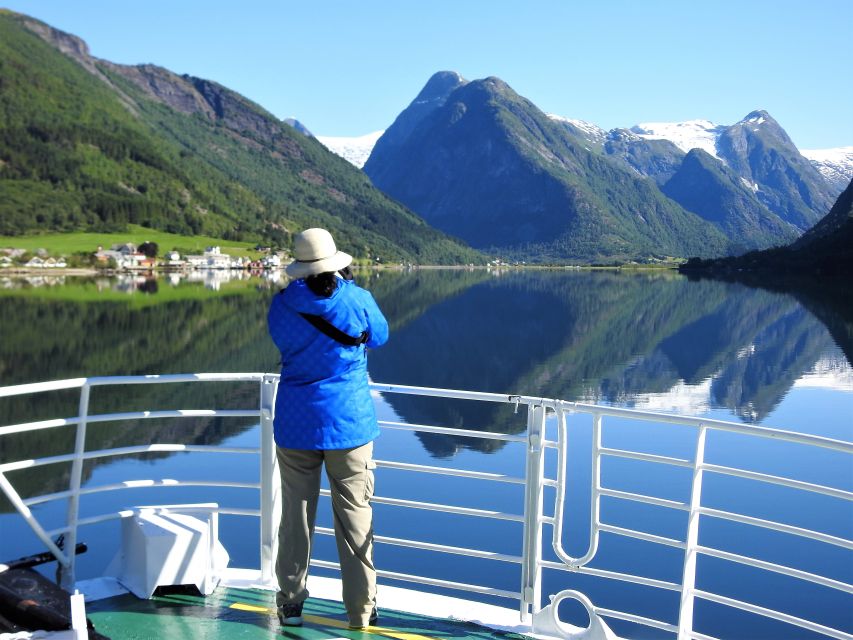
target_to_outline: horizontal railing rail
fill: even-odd
[[[565,598],[582,598],[576,592],[562,591],[548,607],[542,608],[542,570],[613,580],[679,594],[678,620],[664,621],[636,612],[594,606],[586,599],[581,599],[591,618],[619,620],[676,634],[681,638],[713,639],[693,628],[693,607],[698,598],[836,638],[853,638],[850,633],[780,611],[696,588],[697,557],[710,557],[853,595],[853,587],[842,580],[698,543],[700,523],[709,517],[811,540],[848,551],[853,550],[853,541],[830,533],[703,505],[702,484],[708,474],[792,489],[846,502],[853,501],[851,490],[704,460],[707,434],[725,432],[853,455],[853,442],[754,425],[535,397],[372,383],[373,392],[506,404],[527,409],[526,432],[518,434],[386,420],[380,421],[382,429],[491,440],[524,445],[527,464],[524,476],[390,460],[376,460],[380,469],[524,486],[526,495],[519,513],[377,495],[372,502],[394,508],[441,512],[457,516],[522,523],[522,555],[381,535],[375,536],[376,543],[516,565],[522,569],[519,591],[382,570],[380,578],[519,601],[522,615],[536,627],[548,615],[557,620],[556,605]],[[74,453],[0,463],[0,489],[65,570],[66,579],[73,581],[75,557],[58,548],[52,538],[64,533],[67,548],[73,548],[78,528],[134,515],[134,508],[80,518],[79,499],[98,494],[141,488],[199,487],[242,489],[261,492],[258,509],[223,505],[215,510],[221,515],[261,518],[260,560],[263,579],[272,581],[277,522],[271,521],[276,501],[274,444],[271,431],[278,376],[260,373],[223,373],[81,378],[1,387],[0,399],[80,389],[79,415],[0,426],[0,437],[50,429],[76,429]],[[141,479],[82,487],[82,463],[119,456],[177,452],[256,455],[262,458],[258,482],[179,478]],[[86,425],[96,423],[185,419],[259,418],[262,442],[256,447],[245,447],[154,443],[93,451],[85,448]],[[92,388],[118,385],[180,384],[197,382],[256,383],[261,391],[257,409],[165,409],[89,414],[89,393]],[[568,424],[576,415],[590,418],[592,437],[588,545],[584,555],[574,558],[563,549],[568,455]],[[600,535],[617,536],[676,549],[685,556],[681,582],[590,566],[598,556]],[[604,485],[601,461],[607,457],[691,471],[689,501],[680,501]],[[691,429],[698,437],[692,459],[601,445],[606,417],[633,426],[651,423]],[[687,513],[688,521],[683,540],[601,520],[601,499],[624,500]],[[68,489],[21,499],[7,475],[42,466],[70,462],[73,468]],[[70,501],[66,525],[47,531],[30,509],[59,500]],[[543,526],[551,526],[551,547],[558,561],[544,559],[542,554]],[[556,478],[545,477],[545,449],[557,450]],[[546,515],[544,487],[554,487],[553,516]],[[336,570],[337,563],[315,559],[311,565]],[[554,424],[556,439],[547,439],[547,425]],[[319,536],[333,535],[332,529],[317,527]]]

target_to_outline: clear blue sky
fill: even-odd
[[[387,127],[436,70],[456,70],[468,79],[497,75],[546,112],[592,121],[605,129],[648,121],[673,121],[702,118],[731,125],[754,109],[766,109],[786,129],[800,149],[853,146],[853,85],[850,81],[853,0],[439,0],[239,0],[0,0],[0,5],[25,13],[86,39],[94,55],[119,63],[156,63],[177,72],[215,80],[249,97],[279,117],[295,116],[318,135],[359,135]]]

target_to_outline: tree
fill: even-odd
[[[149,258],[154,258],[158,255],[159,249],[158,243],[154,242],[147,241],[138,246],[138,251],[144,255]]]

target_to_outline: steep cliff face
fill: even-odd
[[[81,67],[111,88],[124,106],[134,115],[138,115],[134,102],[120,91],[98,67],[98,60],[91,55],[87,43],[78,37],[54,28],[44,23],[20,14],[9,13],[27,29],[34,33],[61,53],[76,61]]]
[[[96,67],[95,60],[90,54],[88,45],[81,38],[54,28],[46,24],[23,15],[9,13],[14,16],[20,18],[20,22],[28,29],[56,48],[57,50],[73,59],[90,73],[104,79]]]
[[[180,76],[160,67],[148,64],[135,66],[120,65],[101,60],[100,65],[131,82],[148,98],[159,102],[181,113],[188,114],[199,113],[211,118],[215,118],[215,112],[212,107],[195,88],[188,78]]]

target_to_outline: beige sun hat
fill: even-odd
[[[352,256],[338,250],[331,235],[327,230],[319,228],[310,228],[298,234],[294,238],[293,249],[294,261],[286,267],[286,274],[295,279],[305,278],[309,276],[327,272],[335,272],[351,264]]]

